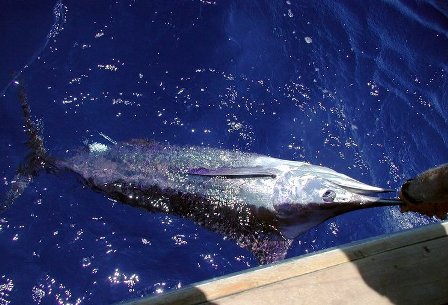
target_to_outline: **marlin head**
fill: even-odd
[[[307,164],[294,170],[288,171],[278,179],[274,188],[273,199],[273,206],[277,213],[279,221],[279,228],[284,236],[288,238],[293,238],[330,218],[349,211],[371,207],[395,205],[399,205],[402,201],[395,199],[386,199],[368,195],[371,194],[377,194],[392,191],[365,184],[347,176],[336,172],[327,168]]]

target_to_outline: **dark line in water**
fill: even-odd
[[[55,38],[63,29],[62,25],[66,22],[66,9],[64,5],[61,0],[58,0],[55,5],[53,9],[54,21],[51,27],[49,32],[46,37],[44,44],[34,52],[34,53],[25,65],[16,73],[5,87],[0,94],[2,96],[4,96],[9,87],[13,84],[28,67],[32,65],[35,60],[41,55],[46,48],[51,38]]]

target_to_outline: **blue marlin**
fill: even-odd
[[[200,225],[234,240],[242,247],[252,252],[261,263],[270,263],[284,258],[293,239],[313,227],[342,213],[365,208],[400,204],[399,200],[368,196],[390,191],[363,183],[331,169],[302,162],[285,160],[252,153],[197,146],[176,146],[145,140],[134,140],[106,145],[97,143],[78,149],[69,157],[62,160],[50,156],[44,147],[40,131],[30,118],[30,110],[25,92],[21,87],[19,97],[24,116],[30,154],[16,176],[16,181],[1,209],[7,209],[40,170],[53,172],[64,171],[75,173],[87,186],[115,200],[154,212],[168,213],[189,219]]]

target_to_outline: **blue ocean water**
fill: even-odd
[[[448,4],[443,1],[392,0],[372,1],[288,1],[208,0],[161,1],[122,0],[110,1],[5,1],[0,1],[0,116],[0,192],[6,193],[26,152],[23,124],[14,79],[25,84],[34,118],[42,126],[46,147],[53,155],[63,158],[66,153],[87,143],[144,138],[181,145],[192,144],[254,152],[285,159],[305,161],[326,166],[370,184],[396,189],[407,179],[431,167],[448,161]],[[220,236],[179,217],[152,213],[114,202],[82,185],[72,174],[39,174],[10,210],[0,215],[0,304],[105,304],[180,288],[191,283],[247,269],[259,265],[252,254]],[[391,207],[352,212],[326,222],[295,239],[287,257],[292,257],[369,237],[424,225],[437,220]]]

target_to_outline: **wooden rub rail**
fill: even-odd
[[[290,259],[277,264],[257,268],[240,273],[193,285],[185,288],[161,295],[130,301],[124,304],[131,305],[179,304],[186,305],[207,304],[343,304],[448,304],[448,222],[426,226],[391,235],[383,236],[312,254]]]

